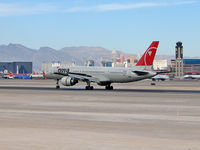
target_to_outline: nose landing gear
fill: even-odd
[[[59,83],[59,79],[57,79],[56,85],[56,89],[60,89]]]

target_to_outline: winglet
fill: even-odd
[[[156,54],[157,48],[159,44],[159,41],[153,41],[149,47],[140,59],[136,65],[137,66],[152,66],[153,64],[154,58]]]

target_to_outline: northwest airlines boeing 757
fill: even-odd
[[[91,67],[81,66],[83,67],[77,66],[73,67],[61,68],[53,68],[51,72],[47,73],[46,76],[48,78],[57,80],[56,87],[56,88],[60,88],[59,83],[61,79],[61,83],[65,86],[72,86],[76,84],[80,81],[86,82],[87,84],[88,85],[84,88],[87,90],[93,90],[93,86],[90,86],[92,82],[96,83],[101,86],[105,86],[106,91],[107,90],[113,90],[113,86],[110,85],[113,83],[122,83],[133,82],[143,80],[149,78],[151,78],[157,74],[156,72],[152,71],[152,66],[159,42],[160,41],[154,41],[149,47],[138,62],[135,67],[128,68],[116,67]]]

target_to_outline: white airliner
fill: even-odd
[[[200,75],[184,75],[184,77],[182,78],[187,79],[200,79]]]
[[[158,74],[152,70],[152,66],[159,42],[160,41],[154,41],[149,47],[138,62],[135,67],[128,68],[116,67],[92,67],[80,66],[60,68],[53,68],[50,72],[46,74],[46,78],[53,79],[57,80],[56,87],[56,88],[60,88],[59,83],[61,79],[61,83],[65,86],[72,86],[76,84],[80,81],[86,82],[87,84],[88,85],[84,88],[87,90],[93,90],[93,86],[90,86],[92,82],[96,83],[101,86],[105,86],[106,91],[107,90],[113,90],[113,86],[110,85],[113,83],[122,83],[133,82],[142,80],[154,77],[154,76]]]
[[[153,77],[152,76],[152,81],[161,81],[159,80],[163,81],[170,80],[169,75],[170,74],[166,73],[164,74],[159,74]]]

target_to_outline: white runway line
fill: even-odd
[[[28,115],[34,116],[34,115],[40,118],[41,117],[48,117],[55,116],[59,118],[59,115],[61,118],[72,119],[84,120],[99,121],[118,122],[134,122],[135,119],[148,120],[155,120],[174,121],[193,122],[200,122],[200,117],[192,116],[184,116],[160,115],[156,115],[136,114],[125,114],[97,113],[76,112],[61,112],[53,111],[49,112],[43,111],[32,111],[14,110],[16,111],[10,110],[0,110],[0,115],[3,116],[26,116],[30,116]]]

